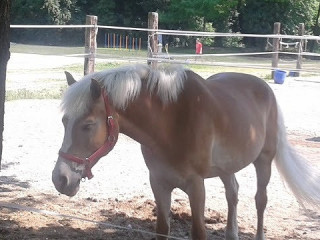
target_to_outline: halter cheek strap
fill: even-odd
[[[75,163],[84,165],[85,167],[85,176],[83,176],[89,178],[90,180],[93,176],[91,169],[98,161],[100,158],[106,155],[112,150],[115,145],[117,141],[119,132],[116,126],[112,115],[108,97],[105,90],[103,90],[103,95],[105,106],[106,113],[107,117],[106,122],[108,135],[107,135],[105,143],[93,153],[88,157],[84,159],[78,157],[72,154],[66,153],[60,150],[59,152],[59,156],[65,159]]]

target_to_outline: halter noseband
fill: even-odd
[[[91,179],[93,176],[91,169],[98,161],[99,159],[107,154],[112,150],[115,145],[117,141],[119,132],[116,127],[114,121],[111,111],[111,110],[108,97],[105,90],[103,90],[103,95],[105,106],[106,113],[107,117],[106,121],[107,127],[107,131],[108,135],[104,144],[88,157],[84,159],[78,157],[72,154],[67,153],[60,150],[59,152],[59,156],[65,159],[79,164],[83,164],[85,167],[85,175],[83,178],[88,177],[86,178]]]

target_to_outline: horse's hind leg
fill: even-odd
[[[220,177],[225,187],[226,192],[225,192],[228,205],[228,214],[226,232],[226,239],[231,240],[238,240],[238,232],[237,213],[238,193],[239,186],[236,179],[234,174],[229,175],[221,176]]]
[[[265,239],[263,227],[264,227],[264,213],[267,203],[267,192],[266,188],[269,182],[271,174],[271,163],[273,158],[272,154],[269,153],[271,152],[265,153],[262,152],[258,158],[254,163],[254,165],[256,169],[257,181],[257,192],[255,197],[257,212],[257,219],[258,217],[257,227],[256,240],[263,240]]]

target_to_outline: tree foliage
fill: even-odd
[[[259,34],[272,33],[273,29],[273,23],[279,21],[282,25],[282,33],[289,34],[295,33],[299,23],[305,23],[307,30],[312,31],[319,24],[315,22],[319,1],[315,0],[201,0],[140,0],[136,1],[126,0],[99,0],[95,1],[85,0],[14,0],[12,8],[12,22],[15,24],[75,24],[84,23],[86,14],[97,15],[101,25],[111,25],[137,27],[147,27],[147,16],[148,12],[155,11],[159,12],[159,22],[160,28],[173,29],[207,31],[210,29],[220,32],[230,32],[253,33]]]
[[[306,29],[312,30],[311,29],[313,17],[315,16],[316,0],[268,0],[260,1],[250,0],[246,0],[244,5],[241,6],[241,21],[239,24],[241,33],[250,33],[267,34],[273,32],[273,28],[274,22],[281,22],[281,34],[297,34],[299,23],[305,23]],[[264,39],[249,39],[252,40],[248,43],[255,45],[261,45],[261,41]]]
[[[170,0],[168,6],[164,9],[160,10],[162,21],[169,26],[171,26],[176,29],[180,29],[201,30],[205,30],[204,25],[208,22],[212,23],[216,29],[226,29],[228,25],[228,21],[230,14],[234,9],[237,3],[237,0],[231,0],[227,1],[223,0],[182,0],[184,1],[176,0]]]
[[[15,0],[12,2],[11,13],[11,23],[14,24],[49,24],[48,19],[49,17],[43,7],[43,0]]]
[[[51,21],[55,24],[64,24],[71,20],[71,10],[75,8],[75,5],[76,1],[74,0],[44,0],[43,8],[47,10],[49,16]]]
[[[260,1],[250,0],[246,0],[246,7],[242,6],[242,10],[241,15],[242,13],[241,32],[246,33],[271,33],[273,29],[274,22],[282,22],[282,33],[287,34],[294,34],[296,31],[299,23],[305,23],[307,28],[310,28],[312,24],[312,20],[315,15],[316,3],[318,1],[312,0],[268,0]]]

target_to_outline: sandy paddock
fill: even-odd
[[[148,178],[148,172],[139,149],[139,144],[121,134],[118,144],[108,156],[101,159],[93,169],[94,179],[81,183],[81,190],[73,199],[61,195],[54,189],[51,179],[51,174],[63,136],[63,129],[59,107],[59,100],[17,100],[6,103],[4,146],[2,169],[0,173],[0,205],[17,204],[21,207],[29,207],[51,211],[69,216],[59,216],[0,207],[0,239],[154,239],[154,235],[147,233],[138,233],[129,229],[138,229],[153,232],[155,220],[153,197]],[[283,112],[290,141],[302,155],[312,163],[314,167],[320,168],[320,79],[293,79],[287,78],[284,85],[270,84],[276,95]],[[268,190],[269,201],[265,215],[265,231],[268,239],[320,239],[320,212],[311,210],[304,212],[283,184],[274,166]],[[251,165],[236,174],[240,185],[238,219],[240,230],[240,239],[253,239],[256,222],[256,214],[254,200],[256,180],[254,167]],[[223,239],[227,209],[223,185],[219,179],[208,179],[206,183],[207,194],[206,209],[206,221],[209,239]],[[175,190],[172,199],[172,235],[184,239],[190,238],[190,212],[186,195],[179,190]],[[119,225],[128,229],[123,230],[106,226],[106,224]],[[98,224],[68,217],[76,217],[99,222]]]

